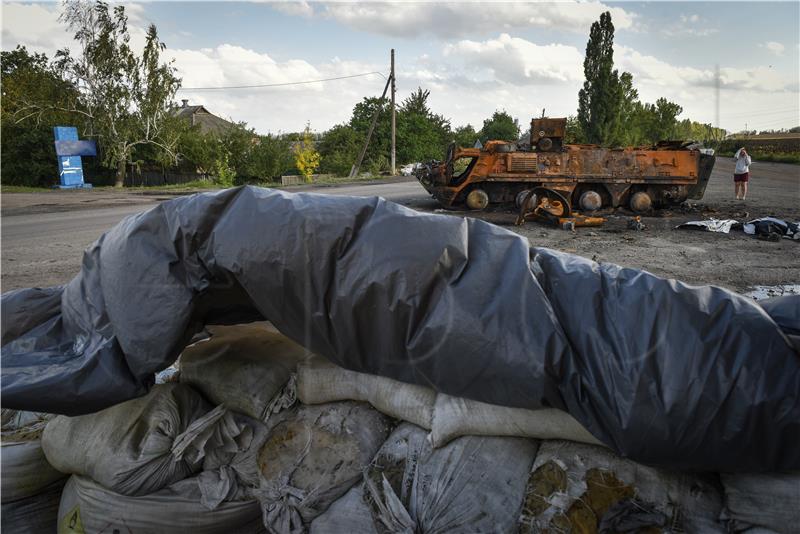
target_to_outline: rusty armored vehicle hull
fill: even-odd
[[[533,119],[530,146],[518,148],[515,144],[490,140],[483,148],[458,148],[451,144],[445,160],[424,165],[417,172],[418,181],[445,207],[460,207],[465,205],[471,209],[484,209],[490,204],[514,203],[519,207],[532,190],[548,190],[566,201],[569,207],[584,211],[592,211],[606,207],[626,206],[637,212],[646,212],[652,208],[678,204],[688,199],[702,199],[716,158],[692,143],[664,142],[652,147],[604,148],[594,145],[563,144],[566,119]]]

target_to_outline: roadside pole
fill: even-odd
[[[390,75],[391,79],[391,172],[392,176],[396,175],[396,122],[395,99],[396,88],[395,81],[395,50],[391,48],[391,71]]]

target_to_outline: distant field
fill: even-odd
[[[761,134],[752,136],[748,136],[743,138],[735,138],[738,139],[751,139],[755,140],[776,139],[800,139],[800,132],[794,132],[790,133],[777,133]]]
[[[717,150],[718,154],[724,156],[732,156],[738,148],[744,147],[754,160],[800,164],[800,133],[789,133],[785,134],[767,134],[745,138],[727,139],[721,143]]]

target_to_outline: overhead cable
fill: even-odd
[[[178,90],[192,91],[205,90],[220,90],[243,89],[249,89],[275,87],[298,85],[316,83],[355,78],[377,74],[383,76],[386,80],[386,74],[376,71],[364,73],[321,79],[290,82],[275,83],[250,85],[230,86],[204,87],[182,87]]]

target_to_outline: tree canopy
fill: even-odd
[[[491,140],[501,140],[515,142],[519,139],[520,133],[520,129],[518,120],[510,116],[505,110],[501,111],[494,111],[493,116],[483,121],[483,126],[479,134],[479,137],[482,143]]]

